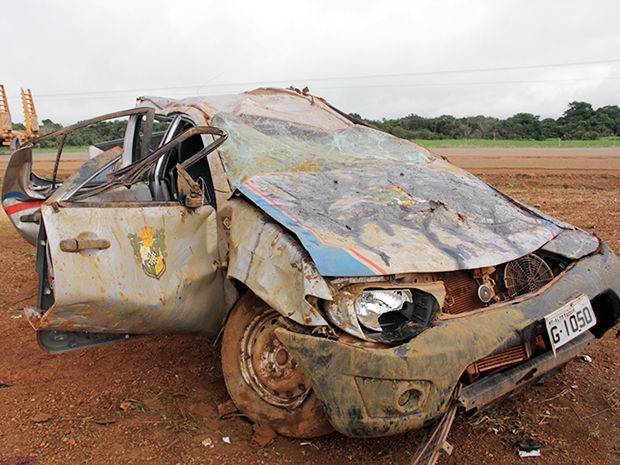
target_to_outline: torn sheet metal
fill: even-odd
[[[230,260],[228,268],[228,277],[234,278],[245,284],[259,297],[273,308],[285,316],[301,324],[316,326],[328,324],[316,308],[307,301],[308,296],[331,300],[330,289],[325,281],[319,274],[305,251],[284,230],[255,208],[245,202],[238,200],[231,202],[232,214],[230,225]]]
[[[32,221],[23,221],[37,212],[44,201],[51,185],[50,181],[45,180],[32,175],[32,146],[27,146],[13,153],[8,164],[4,175],[2,199],[2,205],[5,212],[21,236],[34,246],[39,229],[39,224]]]
[[[192,110],[202,113],[207,121],[215,115],[219,114],[252,116],[260,118],[271,118],[295,124],[301,124],[329,131],[337,131],[355,125],[350,119],[334,111],[323,99],[308,95],[303,95],[291,90],[266,88],[261,88],[239,94],[222,95],[203,97],[191,97],[183,99],[174,99],[163,97],[150,96],[138,98],[138,106],[151,106],[159,110],[164,110],[169,113],[186,113],[190,114]]]
[[[541,249],[573,260],[578,259],[595,252],[600,246],[600,240],[595,236],[589,234],[576,228],[563,231],[554,239],[542,247]]]
[[[242,184],[238,190],[297,236],[313,258],[321,274],[328,276],[358,276],[381,275],[411,272],[440,272],[487,267],[510,261],[534,251],[556,236],[562,229],[520,208],[482,182],[446,168],[446,164],[431,162],[424,163],[365,163],[325,172],[290,172],[256,176]]]

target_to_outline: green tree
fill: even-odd
[[[561,137],[564,139],[596,139],[599,135],[594,126],[594,120],[595,112],[590,103],[577,101],[569,102],[568,108],[558,120]]]
[[[54,122],[50,119],[43,119],[40,128],[40,134],[43,135],[49,134],[62,128],[63,126],[59,123]],[[52,139],[46,140],[40,143],[42,148],[56,148],[58,141]]]
[[[518,113],[513,116],[508,118],[500,123],[499,128],[500,136],[505,139],[534,139],[538,140],[543,139],[541,123],[539,119],[539,116],[528,113]]]
[[[558,123],[555,119],[551,118],[546,118],[541,121],[541,131],[543,139],[555,138],[560,137],[560,132]]]
[[[616,105],[608,105],[597,109],[594,116],[592,117],[593,121],[593,125],[602,136],[620,136],[620,108]]]
[[[459,123],[457,119],[453,116],[449,115],[443,115],[433,119],[432,128],[433,132],[437,134],[439,138],[454,139],[459,139],[462,135]]]
[[[412,139],[432,139],[436,138],[457,139],[473,138],[492,139],[500,138],[511,139],[533,139],[540,140],[548,138],[579,139],[595,139],[602,136],[620,136],[620,108],[616,105],[610,105],[594,110],[589,102],[574,101],[569,103],[566,111],[558,119],[546,118],[541,121],[539,116],[529,113],[518,113],[503,120],[481,115],[458,118],[450,115],[444,115],[434,118],[428,118],[415,114],[410,114],[402,118],[377,121],[367,121],[372,125],[403,138]]]

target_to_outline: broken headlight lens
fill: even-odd
[[[374,331],[381,332],[382,330],[379,318],[383,315],[387,313],[401,310],[403,306],[406,302],[413,302],[412,294],[410,290],[396,290],[381,289],[377,290],[366,290],[361,293],[354,303],[355,312],[360,323],[365,327]]]
[[[332,301],[326,302],[325,308],[328,319],[339,328],[348,333],[363,340],[382,342],[392,344],[407,341],[429,327],[439,307],[436,297],[430,293],[414,288],[406,289],[381,288],[357,290],[352,288],[342,290]]]

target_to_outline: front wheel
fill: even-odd
[[[275,335],[274,330],[280,326],[278,313],[248,291],[237,303],[231,312],[224,330],[222,342],[222,368],[226,386],[231,397],[237,408],[253,422],[266,424],[279,434],[285,436],[303,438],[321,436],[333,430],[326,417],[319,400],[312,390],[310,379]]]

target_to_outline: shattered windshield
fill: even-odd
[[[237,187],[245,180],[259,173],[294,171],[327,171],[367,162],[385,161],[390,162],[408,162],[421,163],[428,162],[432,157],[425,149],[410,142],[380,131],[360,125],[354,125],[338,130],[328,130],[284,120],[251,115],[234,116],[227,114],[218,114],[213,119],[213,125],[229,133],[229,139],[220,149],[228,176],[233,187]]]

